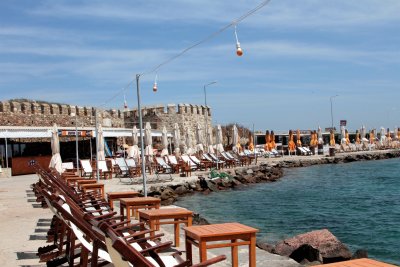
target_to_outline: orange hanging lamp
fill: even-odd
[[[243,55],[243,51],[240,45],[240,43],[238,39],[236,25],[235,26],[235,30],[236,46],[236,52],[237,56],[241,56]]]

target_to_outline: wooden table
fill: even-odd
[[[137,218],[137,213],[139,209],[159,209],[160,207],[161,200],[159,198],[151,197],[137,197],[133,198],[120,198],[120,215],[124,216],[124,209],[126,209],[126,218],[129,222],[130,218],[131,210],[133,211],[133,215]]]
[[[175,237],[174,242],[175,247],[178,247],[180,242],[179,239],[179,224],[183,223],[187,226],[192,226],[192,220],[193,212],[189,210],[182,208],[168,208],[164,209],[157,209],[151,210],[139,211],[139,221],[149,224],[150,228],[153,232],[149,235],[154,236],[154,231],[157,230],[157,226],[167,224],[174,224],[174,233]]]
[[[186,247],[187,258],[193,265],[192,258],[192,245],[199,247],[200,258],[200,262],[207,260],[207,249],[226,247],[231,247],[232,259],[232,267],[238,267],[238,246],[245,245],[249,245],[249,267],[256,267],[256,237],[257,229],[238,223],[224,223],[222,224],[217,224],[194,226],[184,228],[186,237],[185,243]],[[220,242],[216,243],[213,241],[230,241],[228,242]],[[212,242],[214,243],[207,243]]]
[[[394,265],[385,263],[374,260],[373,259],[363,258],[364,259],[359,259],[344,261],[329,264],[319,265],[313,266],[316,267],[364,267],[397,267]]]
[[[105,197],[104,190],[104,184],[98,183],[92,183],[90,184],[84,184],[80,185],[81,190],[85,193],[89,191],[100,191],[103,199]]]
[[[135,191],[124,191],[122,192],[108,192],[107,195],[107,199],[109,203],[109,207],[110,206],[112,210],[113,208],[113,202],[122,198],[132,198],[137,197],[139,196],[139,192]]]

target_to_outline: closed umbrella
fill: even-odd
[[[289,152],[295,152],[296,150],[296,145],[294,141],[293,132],[292,130],[289,130],[289,137],[288,148]]]
[[[213,137],[212,128],[210,127],[209,129],[207,139],[208,137],[208,152],[210,153],[214,153],[213,142]]]
[[[297,137],[296,143],[297,147],[302,147],[301,137],[299,128],[296,133],[296,139]]]
[[[53,126],[52,132],[51,145],[52,153],[52,157],[49,166],[51,168],[53,168],[57,170],[57,172],[62,173],[62,160],[60,154],[60,147],[58,133],[57,125],[55,123]]]
[[[370,139],[369,140],[370,144],[374,144],[375,142],[375,131],[373,128],[370,132]]]
[[[220,125],[218,125],[217,128],[217,141],[216,139],[217,146],[216,148],[219,153],[220,151],[220,153],[224,151],[223,144],[222,146],[223,139],[222,134],[222,130]]]
[[[254,151],[253,136],[253,135],[250,131],[249,134],[249,149],[250,151]]]
[[[275,137],[274,131],[271,131],[270,136],[269,147],[269,151],[271,151],[276,148]]]
[[[322,144],[324,143],[323,140],[322,131],[320,125],[318,128],[318,144],[324,145]]]
[[[97,144],[97,159],[100,160],[105,160],[105,146],[104,141],[103,132],[101,124],[100,123],[98,127]]]
[[[192,155],[194,152],[194,150],[192,146],[193,142],[192,141],[192,135],[189,129],[187,129],[185,136],[185,141],[186,139],[185,146],[185,154],[190,155]]]
[[[398,141],[399,137],[399,132],[398,127],[395,127],[394,130],[394,139],[397,139]]]
[[[240,139],[238,134],[238,130],[236,124],[234,124],[233,127],[232,131],[234,132],[232,134],[233,138],[232,145],[232,149],[235,153],[239,153],[240,147]]]
[[[366,129],[364,125],[361,127],[360,133],[361,137],[361,141],[364,142],[368,142],[368,139],[366,137]]]
[[[148,156],[153,156],[152,139],[151,130],[151,126],[149,122],[147,122],[145,126],[145,144],[146,146],[145,151],[145,155]]]
[[[204,151],[203,143],[202,132],[201,126],[198,124],[197,123],[196,132],[196,151]]]
[[[162,148],[161,156],[165,156],[168,155],[168,140],[166,127],[164,126],[162,130],[162,144],[163,150]]]
[[[175,149],[174,148],[174,152],[177,156],[178,155],[180,154],[180,132],[179,127],[177,123],[174,124],[173,140]]]
[[[138,131],[135,125],[132,130],[132,141],[133,145],[128,148],[128,158],[138,158],[140,153],[139,154],[138,141]]]
[[[270,151],[270,135],[269,130],[266,130],[265,137],[265,145],[264,147],[266,151]]]
[[[345,133],[346,131],[344,126],[341,126],[341,144],[345,144],[347,143],[346,140],[346,133]]]
[[[335,144],[335,138],[333,129],[331,129],[330,132],[330,146],[335,147],[336,142]]]

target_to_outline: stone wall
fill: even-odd
[[[38,102],[34,101],[2,101],[0,104],[0,126],[51,126],[55,123],[61,127],[74,127],[77,121],[79,127],[86,126],[95,126],[95,108],[91,107],[83,107],[71,105]],[[185,129],[190,129],[194,135],[197,123],[199,123],[203,130],[206,120],[210,127],[212,120],[209,107],[199,105],[181,104],[170,104],[166,106],[161,105],[142,108],[143,122],[150,122],[153,129],[161,130],[165,125],[168,131],[172,131],[174,123],[178,123],[180,127],[182,136]],[[103,127],[130,128],[134,125],[138,126],[139,122],[138,113],[137,109],[125,111],[113,109],[98,111],[99,120],[103,125]]]
[[[198,123],[203,130],[207,120],[208,127],[211,127],[212,118],[211,115],[211,109],[202,105],[182,104],[174,105],[176,104],[168,104],[166,107],[162,105],[142,108],[143,123],[150,122],[153,129],[157,129],[161,130],[165,125],[168,131],[172,132],[175,123],[178,123],[182,135],[189,128],[194,136],[196,129]],[[125,116],[125,127],[130,129],[134,125],[139,126],[139,114],[137,109],[124,112]]]

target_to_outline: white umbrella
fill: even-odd
[[[394,129],[394,139],[397,140],[398,138],[398,129],[397,125]]]
[[[217,128],[217,138],[216,142],[217,146],[216,148],[219,153],[220,151],[220,153],[224,151],[223,144],[222,146],[223,139],[222,134],[222,130],[220,125],[218,125]]]
[[[140,154],[139,152],[138,143],[138,131],[135,125],[132,130],[132,141],[133,145],[128,148],[128,153],[127,157],[130,158],[138,158]]]
[[[60,147],[58,133],[57,125],[55,123],[53,126],[52,132],[51,145],[52,153],[52,157],[49,166],[51,168],[53,168],[57,170],[57,172],[62,173],[62,160],[60,154]]]
[[[180,151],[180,132],[179,127],[177,123],[175,123],[174,126],[173,139],[175,150],[174,149],[175,154],[179,155]]]
[[[166,127],[164,126],[162,130],[162,143],[163,149],[161,153],[161,156],[165,156],[168,155],[168,140]]]
[[[189,129],[188,128],[185,135],[186,141],[185,146],[186,150],[185,148],[185,154],[190,155],[192,155],[194,152],[194,150],[192,146],[193,142],[192,141],[192,135]]]
[[[196,150],[199,151],[204,151],[202,136],[202,130],[199,124],[197,124],[196,131],[196,142],[197,142],[196,146]]]
[[[384,127],[381,127],[380,132],[380,144],[383,145],[384,145],[385,142],[387,138],[386,135],[386,131]]]
[[[100,160],[105,160],[105,153],[104,151],[105,147],[102,127],[100,123],[98,126],[97,144],[97,159]]]
[[[151,130],[151,126],[149,122],[147,122],[145,128],[145,145],[146,143],[145,154],[147,156],[152,156],[153,154],[152,141]]]
[[[363,125],[360,130],[360,135],[362,143],[363,142],[369,142],[369,141],[366,137],[366,129],[364,125]]]
[[[213,134],[211,126],[209,129],[207,139],[208,137],[208,152],[210,153],[214,153],[213,142]]]
[[[343,126],[341,126],[341,144],[345,144],[347,143],[346,140],[345,127]]]
[[[322,131],[320,125],[318,128],[318,144],[323,144],[324,143],[323,140]]]

